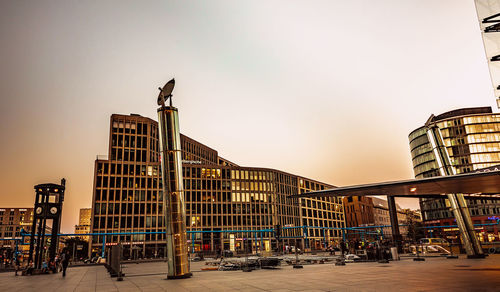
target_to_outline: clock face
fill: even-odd
[[[50,210],[50,213],[54,215],[55,214],[57,213],[58,209],[56,207],[52,207]]]
[[[36,214],[39,214],[37,215],[41,214],[43,210],[42,207],[37,207],[36,212]]]

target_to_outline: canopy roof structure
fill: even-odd
[[[487,169],[472,173],[468,173],[449,176],[442,176],[427,178],[377,183],[349,186],[311,192],[302,194],[292,195],[292,198],[310,197],[308,198],[335,196],[373,196],[382,195],[402,197],[434,197],[441,196],[452,193],[462,193],[469,197],[473,196],[482,197],[487,194],[489,199],[491,197],[500,198],[500,172],[500,168],[494,168],[493,170]]]

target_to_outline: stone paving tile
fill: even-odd
[[[201,272],[204,263],[193,263],[192,267],[194,276],[188,279],[176,280],[165,280],[166,263],[126,264],[124,269],[129,276],[119,283],[115,278],[110,278],[103,266],[78,267],[69,268],[67,278],[62,278],[61,274],[15,277],[10,273],[0,274],[0,291],[34,291],[38,292],[49,291],[170,291],[178,292],[195,291],[205,292],[212,291],[361,291],[380,291],[384,292],[399,291],[500,291],[500,255],[493,255],[483,260],[473,260],[461,259],[452,261],[442,258],[428,259],[424,262],[414,262],[409,259],[388,264],[368,263],[357,263],[339,267],[330,264],[320,265],[306,265],[303,269],[295,270],[288,265],[276,270],[258,270],[248,273],[237,271],[223,272],[217,271]]]

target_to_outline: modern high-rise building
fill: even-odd
[[[450,111],[434,117],[432,122],[438,126],[441,133],[452,164],[457,174],[471,172],[500,164],[500,114],[493,113],[491,107],[480,107],[476,108],[467,108]],[[415,177],[420,178],[439,176],[438,165],[427,137],[425,127],[420,127],[409,134],[410,147]],[[450,209],[450,205],[448,199],[427,199],[421,198],[420,203],[423,218],[425,225],[455,225],[453,215]],[[474,223],[494,223],[500,214],[500,205],[497,201],[485,199],[469,199],[467,203]],[[478,228],[480,240],[485,241],[498,239],[498,229],[493,227]],[[457,229],[450,228],[454,233]]]
[[[269,251],[278,246],[272,231],[277,224],[283,227],[309,226],[305,228],[294,228],[284,229],[282,235],[285,244],[295,245],[296,237],[301,247],[318,248],[341,238],[341,231],[332,229],[344,227],[344,217],[341,198],[291,199],[289,195],[334,187],[324,183],[272,169],[240,166],[219,156],[218,152],[188,137],[181,135],[184,187],[186,207],[186,223],[188,231],[205,231],[188,235],[190,250],[201,251],[231,250],[238,252],[251,246],[252,250]],[[98,157],[95,163],[91,228],[93,233],[126,232],[164,232],[163,199],[159,154],[158,123],[151,119],[134,114],[128,115],[111,115],[108,157]],[[153,234],[111,235],[106,237],[106,245],[113,245],[119,242],[124,246],[126,256],[136,250],[139,255],[150,257],[164,254],[165,233]],[[102,245],[103,236],[94,236],[92,240],[93,251],[98,252]],[[237,232],[244,231],[267,230],[262,232]]]
[[[75,234],[85,234],[90,233],[91,228],[90,227],[91,223],[92,209],[90,208],[81,208],[79,214],[79,224],[75,226]],[[82,236],[81,238],[88,241],[89,237],[87,236]]]

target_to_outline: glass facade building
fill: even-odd
[[[237,253],[250,245],[253,251],[271,251],[277,247],[273,232],[239,232],[237,231],[273,229],[276,224],[286,227],[311,226],[306,229],[300,228],[283,229],[282,236],[286,244],[295,245],[295,237],[299,237],[300,247],[319,248],[334,241],[340,240],[341,230],[323,228],[344,228],[344,217],[341,198],[324,198],[290,199],[289,195],[334,187],[327,184],[273,169],[248,167],[242,167],[219,156],[217,151],[181,134],[181,140],[187,231],[205,231],[187,235],[191,251],[206,251],[231,250]],[[95,162],[92,217],[92,233],[123,232],[164,232],[163,198],[159,155],[158,126],[157,121],[137,115],[121,115],[113,114],[110,122],[109,157],[98,157]],[[125,249],[125,255],[151,257],[164,255],[165,234],[111,235],[106,237],[106,246],[121,242]],[[95,253],[102,246],[102,236],[94,236],[91,243]],[[132,254],[137,249],[137,255]]]
[[[75,226],[75,234],[85,234],[90,232],[91,219],[92,209],[90,208],[81,208],[79,214],[79,224]],[[85,240],[89,240],[89,236],[82,236],[81,238]]]
[[[470,172],[500,164],[500,114],[493,113],[491,107],[480,107],[478,108],[465,108],[444,113],[435,117],[434,122],[440,130],[452,164],[457,174]],[[439,176],[438,166],[427,137],[425,127],[421,127],[409,133],[409,141],[415,177],[420,178]],[[447,199],[419,199],[423,218],[426,223],[436,224],[453,222],[453,216]],[[488,217],[500,215],[500,205],[495,201],[483,199],[466,200],[474,223],[491,223]]]
[[[15,249],[15,239],[22,239],[21,233],[21,229],[28,233],[31,232],[34,208],[0,208],[0,255],[8,255],[8,259],[12,259],[12,254]],[[19,246],[20,251],[24,252],[29,251],[29,244]],[[28,237],[25,242],[29,242]]]

